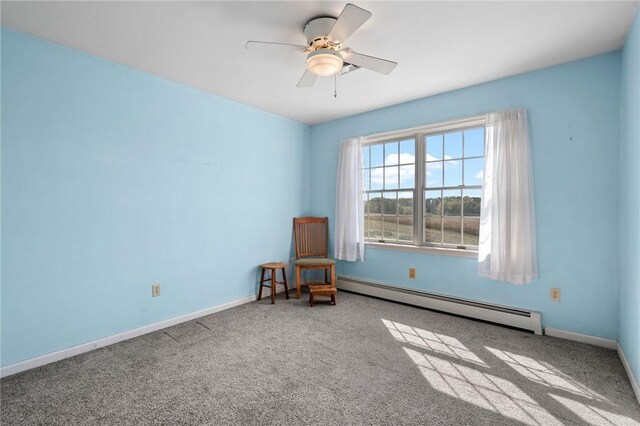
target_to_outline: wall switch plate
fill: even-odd
[[[550,292],[549,297],[551,301],[558,302],[561,300],[561,292],[559,288],[550,288]]]
[[[160,296],[160,284],[156,284],[152,285],[152,297],[156,297]]]
[[[411,279],[415,279],[416,275],[416,273],[415,268],[409,268],[409,278]]]

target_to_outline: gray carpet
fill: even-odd
[[[1,420],[3,425],[120,425],[169,424],[173,425],[270,424],[288,425],[307,424],[353,425],[374,424],[451,424],[529,424],[536,425],[571,424],[640,425],[640,409],[616,352],[591,346],[528,333],[343,292],[339,293],[337,306],[320,304],[310,309],[304,300],[285,300],[281,294],[273,306],[265,299],[3,379],[1,383]]]

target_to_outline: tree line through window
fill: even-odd
[[[363,149],[364,170],[365,239],[372,241],[477,249],[478,244],[484,157],[484,125],[475,127],[455,129],[444,132],[421,133],[398,139],[366,145]],[[423,161],[415,160],[424,157]]]

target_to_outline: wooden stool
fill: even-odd
[[[261,276],[259,292],[258,296],[258,300],[261,300],[263,287],[267,287],[271,288],[271,304],[275,304],[276,284],[283,284],[285,288],[286,299],[289,299],[288,286],[287,287],[286,269],[287,265],[285,263],[277,262],[269,262],[271,263],[260,264],[261,272]],[[277,269],[281,269],[282,273],[283,280],[279,282],[276,278]],[[271,271],[270,278],[265,279],[265,273],[266,269]],[[271,281],[271,285],[266,285],[264,282]]]
[[[336,305],[336,299],[337,289],[329,283],[324,285],[309,285],[309,304],[312,308],[314,304],[314,296],[330,296],[331,302],[334,305]]]

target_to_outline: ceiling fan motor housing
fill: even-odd
[[[306,64],[309,71],[318,76],[325,77],[336,74],[341,71],[343,64],[343,59],[339,52],[331,49],[321,48],[308,54]]]
[[[307,43],[310,46],[316,42],[325,40],[327,35],[330,31],[336,21],[336,18],[326,17],[320,17],[322,18],[317,18],[310,21],[304,26],[304,36],[306,37]]]

